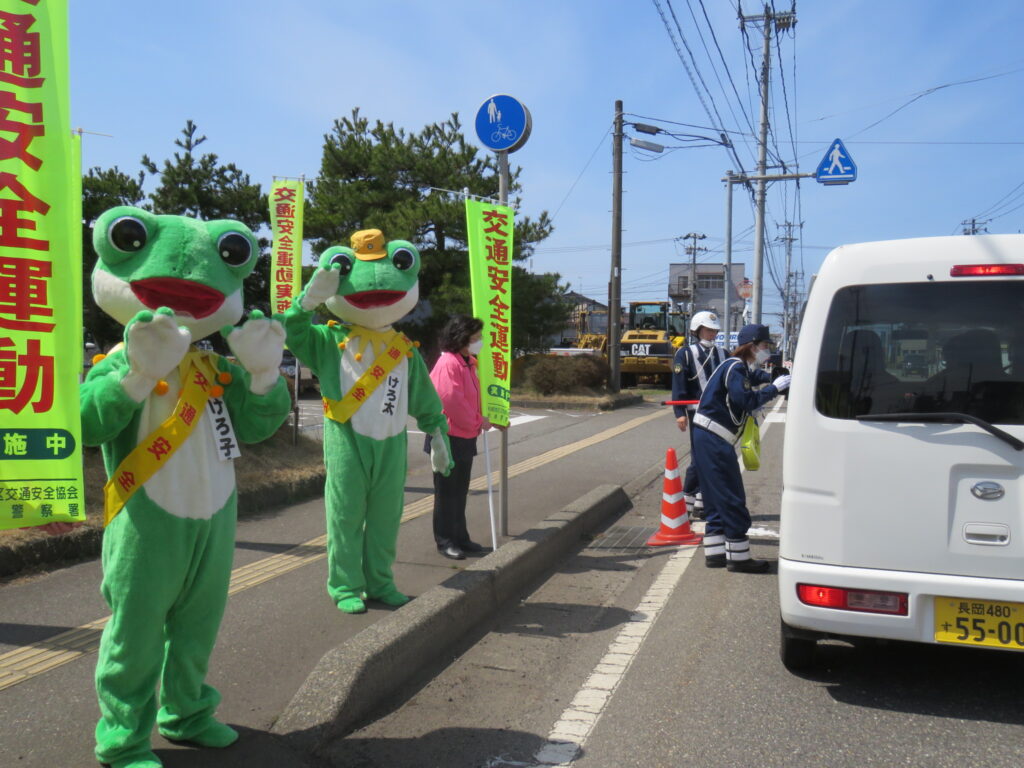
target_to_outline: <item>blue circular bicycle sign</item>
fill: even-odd
[[[532,127],[532,120],[529,110],[515,98],[504,94],[496,94],[484,102],[478,110],[475,123],[477,136],[485,147],[496,152],[505,151],[511,153],[520,148],[528,140]]]

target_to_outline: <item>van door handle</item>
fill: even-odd
[[[1002,524],[980,523],[966,523],[963,528],[963,537],[966,543],[991,546],[1006,546],[1010,540],[1010,528]]]

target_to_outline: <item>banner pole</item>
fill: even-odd
[[[488,434],[489,430],[485,430],[483,434],[486,472],[488,489],[488,501],[492,546],[493,550],[496,551],[498,547],[495,512],[493,496],[493,481],[489,448]]]
[[[500,483],[499,506],[499,529],[502,536],[509,536],[508,481],[508,430],[501,430],[500,447]],[[497,152],[499,168],[499,202],[502,206],[506,206],[508,202],[508,192],[510,181],[510,176],[507,150]]]

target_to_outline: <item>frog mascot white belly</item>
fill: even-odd
[[[101,715],[96,731],[96,759],[117,768],[156,768],[161,765],[149,744],[154,721],[164,736],[209,747],[227,747],[239,734],[213,717],[221,695],[204,680],[226,602],[233,555],[237,502],[233,464],[238,442],[257,442],[272,436],[290,412],[290,395],[279,371],[284,339],[283,326],[254,310],[241,328],[230,328],[243,314],[241,289],[259,254],[257,241],[246,226],[230,220],[204,222],[186,217],[155,215],[129,206],[106,211],[94,226],[93,243],[99,257],[93,275],[93,293],[99,307],[126,326],[124,341],[92,367],[80,390],[83,442],[101,446],[109,479],[106,486],[102,592],[113,613],[102,635],[95,677]],[[225,334],[238,365],[191,344],[218,330]]]
[[[284,315],[288,348],[318,376],[325,403],[324,446],[327,477],[325,490],[328,560],[328,593],[342,613],[364,613],[366,598],[392,606],[402,605],[410,599],[396,588],[392,571],[403,505],[407,460],[407,416],[412,415],[422,431],[435,437],[431,460],[434,471],[447,475],[451,467],[446,418],[423,359],[408,338],[391,327],[418,302],[419,251],[409,242],[398,240],[386,243],[380,230],[363,230],[352,235],[352,248],[334,246],[323,252],[317,271]],[[322,303],[347,324],[312,325],[313,310]]]

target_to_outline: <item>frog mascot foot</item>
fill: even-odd
[[[322,253],[317,271],[283,316],[288,348],[318,376],[324,401],[324,453],[327,476],[325,491],[328,567],[328,593],[343,612],[351,612],[360,593],[392,607],[402,605],[409,599],[395,588],[392,570],[402,515],[407,464],[407,418],[412,416],[423,433],[434,435],[445,460],[434,470],[447,475],[453,465],[442,406],[417,346],[391,326],[417,306],[420,254],[410,242],[399,240],[386,242],[380,230],[363,230],[352,235],[352,247],[332,246]],[[313,324],[313,313],[321,303],[344,322],[327,325]]]
[[[150,751],[149,751],[134,757],[102,764],[113,768],[163,768],[163,764],[155,754]]]
[[[358,614],[365,613],[367,609],[364,601],[358,597],[350,597],[339,599],[336,604],[338,609],[344,613],[353,614]]]
[[[207,748],[225,748],[235,743],[239,737],[238,732],[229,726],[211,717],[207,719],[207,724],[191,735],[184,735],[170,730],[160,729],[161,735],[171,741],[184,742]]]
[[[377,593],[369,594],[369,599],[379,602],[391,607],[400,607],[410,602],[411,598],[395,588]]]

